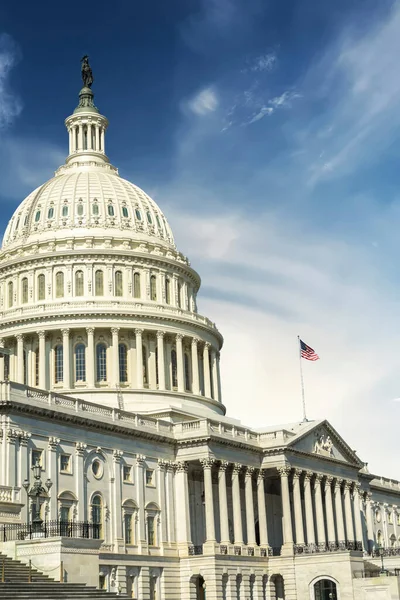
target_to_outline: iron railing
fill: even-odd
[[[341,551],[349,550],[354,551],[362,551],[363,549],[362,542],[354,541],[341,541],[338,543],[329,542],[328,544],[323,543],[317,544],[311,544],[295,545],[294,550],[294,554],[302,554],[323,553]]]
[[[32,523],[11,523],[0,525],[0,541],[5,542],[10,541],[31,539],[40,537],[45,538],[63,536],[61,537],[96,539],[102,539],[102,525],[88,522],[68,521],[55,520],[53,521],[43,521],[42,527],[40,532],[35,531]]]

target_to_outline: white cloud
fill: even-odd
[[[275,53],[271,52],[257,57],[252,63],[250,67],[250,71],[255,72],[271,71],[275,66],[277,61],[277,57]]]
[[[267,106],[263,106],[248,122],[248,124],[251,124],[262,119],[263,118],[270,115],[274,112],[274,108]]]
[[[219,102],[217,95],[215,91],[211,86],[202,90],[193,97],[187,104],[188,108],[196,115],[202,116],[215,111],[218,107]]]
[[[8,81],[10,71],[16,64],[18,55],[18,51],[16,46],[11,37],[5,34],[0,34],[0,128],[4,127],[10,124],[14,119],[22,111],[22,105],[20,99],[9,90]]]

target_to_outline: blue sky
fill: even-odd
[[[45,181],[65,158],[68,139],[62,122],[75,108],[80,87],[79,59],[89,53],[95,78],[96,105],[110,119],[106,151],[123,176],[145,189],[160,205],[169,220],[179,246],[203,277],[200,310],[216,322],[225,337],[222,362],[224,400],[230,414],[251,425],[294,421],[302,417],[296,339],[298,333],[321,354],[321,361],[304,365],[309,418],[328,418],[374,472],[400,478],[397,455],[400,385],[400,279],[399,275],[400,177],[400,6],[399,2],[360,0],[270,2],[266,0],[199,0],[130,2],[117,0],[111,5],[100,1],[94,8],[71,1],[66,12],[58,3],[5,3],[0,8],[0,174],[1,228],[5,226],[14,209],[33,188]]]

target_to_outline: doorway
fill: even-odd
[[[322,579],[314,584],[314,600],[337,600],[337,587],[335,582],[331,580],[327,579]]]

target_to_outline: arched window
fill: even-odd
[[[166,303],[169,304],[171,303],[171,292],[170,287],[171,289],[170,283],[170,279],[167,277],[165,281],[165,293]]]
[[[60,271],[56,273],[56,298],[60,298],[64,297],[64,273]]]
[[[153,223],[152,218],[150,211],[147,211],[146,214],[148,223],[151,225]]]
[[[180,307],[181,309],[182,302],[181,298],[182,294],[182,286],[180,282],[178,282],[177,299],[179,309]]]
[[[123,273],[120,271],[116,271],[115,274],[115,296],[123,296]]]
[[[41,212],[42,211],[38,210],[35,215],[35,222],[38,222],[40,220]]]
[[[92,209],[92,213],[94,216],[98,216],[99,214],[99,207],[97,203],[98,202],[94,203],[93,202]]]
[[[48,219],[52,219],[54,216],[54,209],[52,206],[50,209],[49,207],[48,214]]]
[[[125,205],[124,207],[123,205],[122,210],[123,217],[128,218],[129,215],[128,210],[128,209]]]
[[[80,202],[77,207],[77,212],[78,216],[83,216],[84,211],[84,207],[82,203],[83,202]]]
[[[98,296],[103,296],[104,294],[104,275],[102,270],[97,270],[95,273],[95,295]]]
[[[155,274],[150,277],[150,299],[153,301],[157,301],[157,282]]]
[[[86,381],[86,375],[85,352],[85,345],[82,343],[80,343],[75,346],[75,380],[78,382],[82,382]]]
[[[127,373],[127,347],[124,343],[120,343],[118,348],[119,352],[119,379],[121,383],[123,383],[127,382],[128,378]]]
[[[20,217],[19,216],[16,222],[15,229],[16,232],[19,226],[20,221]]]
[[[143,343],[142,347],[142,351],[143,369],[143,381],[144,385],[148,385],[149,381],[148,380],[148,369],[147,352],[146,347]]]
[[[58,383],[63,381],[63,346],[59,343],[54,349],[54,359],[55,379],[55,383]]]
[[[11,307],[13,306],[14,300],[13,283],[14,282],[10,281],[8,283],[8,306]]]
[[[337,599],[337,587],[335,582],[329,579],[321,579],[314,584],[314,597],[316,600],[328,598]]]
[[[37,279],[38,291],[38,300],[45,300],[45,276],[44,274],[40,274]]]
[[[68,210],[68,205],[63,205],[62,211],[62,215],[63,217],[67,217],[68,216],[69,208]]]
[[[114,208],[112,204],[108,204],[108,212],[109,216],[113,217],[115,213],[114,212]]]
[[[79,270],[75,272],[75,296],[83,296],[84,294],[84,274],[82,270]]]
[[[135,210],[135,214],[138,221],[141,221],[142,219],[141,211],[140,210],[136,208]]]
[[[171,358],[172,378],[172,386],[173,388],[177,388],[178,384],[177,377],[177,357],[176,350],[172,348],[171,354]]]
[[[190,392],[191,388],[190,365],[190,361],[189,357],[187,353],[185,353],[184,358],[185,378],[185,390]]]
[[[134,297],[136,298],[140,298],[141,296],[141,290],[140,273],[134,273]]]
[[[106,357],[107,351],[105,343],[99,343],[96,347],[96,352],[97,374],[97,382],[107,381],[107,361]]]
[[[102,539],[102,534],[103,512],[103,505],[101,496],[97,494],[97,495],[93,496],[91,506],[91,514],[92,522],[95,527],[93,529],[93,539]]]
[[[28,278],[24,277],[22,280],[22,303],[27,303],[28,301]]]

